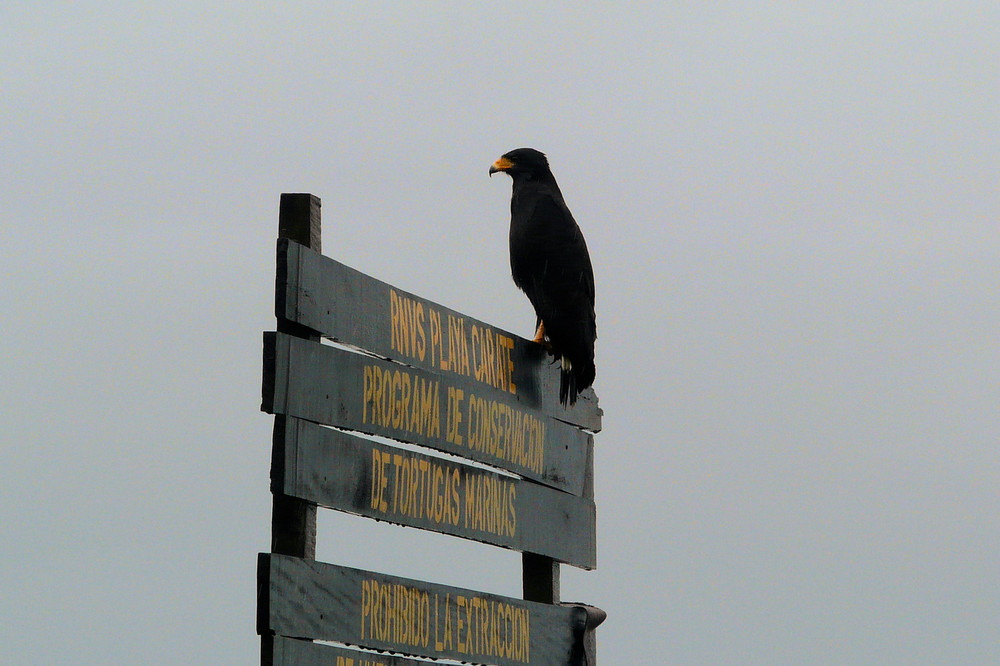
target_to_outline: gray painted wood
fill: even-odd
[[[573,426],[525,408],[514,397],[474,383],[469,378],[450,377],[278,333],[265,333],[262,407],[264,411],[421,445],[489,464],[573,494],[582,495],[588,484],[593,436]]]
[[[592,389],[587,389],[573,407],[564,407],[558,400],[559,372],[557,362],[538,345],[513,334],[389,285],[289,240],[279,239],[277,248],[276,313],[277,317],[309,328],[324,336],[412,366],[467,378],[483,386],[488,386],[516,396],[523,405],[594,432],[601,429],[601,412]]]
[[[534,553],[587,569],[596,567],[596,510],[593,501],[535,483],[437,457],[382,444],[296,419],[287,417],[283,439],[276,438],[271,489],[326,507],[384,521],[457,536],[523,552]]]
[[[280,555],[260,553],[258,564],[258,634],[335,641],[369,649],[388,650],[402,654],[502,666],[533,664],[550,666],[566,664],[579,652],[587,616],[583,608],[549,605]]]

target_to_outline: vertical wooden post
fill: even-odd
[[[319,198],[307,193],[283,193],[280,198],[279,217],[279,238],[288,238],[318,253],[322,252],[321,243],[321,202]]]
[[[560,564],[550,557],[524,552],[522,556],[523,586],[523,598],[528,601],[551,604],[558,604],[560,600]]]
[[[272,552],[315,560],[316,534],[316,507],[296,498],[274,492],[272,516]],[[279,217],[279,237],[290,239],[317,252],[321,252],[321,200],[312,194],[283,193],[280,200]],[[276,330],[318,341],[320,336],[309,333],[279,317]],[[276,415],[274,429],[275,440],[284,435],[284,418]]]
[[[316,529],[317,510],[316,506],[282,493],[272,491],[272,531],[271,552],[308,559],[316,559]],[[288,238],[317,252],[321,252],[321,202],[318,197],[305,193],[283,193],[280,197],[278,238]],[[318,341],[319,336],[298,324],[291,323],[279,316],[277,323],[278,331]],[[274,637],[270,635],[261,635],[261,666],[274,666]],[[284,438],[285,416],[275,415],[272,450],[279,451],[278,438]]]
[[[597,666],[596,628],[608,617],[604,611],[595,607],[588,607],[588,621],[584,636],[584,665],[589,666]],[[594,481],[594,442],[592,436],[588,442],[587,470],[585,479],[584,496],[592,500],[595,498]]]
[[[522,555],[522,580],[523,596],[525,600],[551,604],[560,604],[560,564],[551,558],[531,553],[525,552]],[[586,469],[584,483],[583,496],[589,499],[594,499],[593,469],[594,465],[594,449],[593,438],[589,437],[588,442]]]

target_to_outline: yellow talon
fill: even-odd
[[[533,342],[541,345],[551,352],[552,349],[552,345],[546,337],[544,322],[540,321],[534,337],[532,341]]]
[[[532,341],[538,344],[545,344],[545,333],[544,322],[540,321],[534,337]]]

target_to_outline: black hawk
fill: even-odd
[[[595,290],[593,271],[585,239],[566,204],[544,154],[532,148],[519,148],[502,155],[490,168],[488,173],[505,172],[512,178],[511,219],[509,238],[511,271],[515,284],[526,293],[537,315],[535,342],[546,345],[561,361],[560,402],[573,405],[579,393],[593,383],[595,376],[594,350],[596,341]]]

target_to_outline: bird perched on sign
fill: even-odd
[[[526,293],[537,315],[535,342],[549,347],[561,360],[560,401],[565,405],[574,404],[579,393],[593,383],[595,376],[594,350],[596,338],[595,287],[592,266],[584,237],[565,202],[544,154],[532,148],[519,148],[503,155],[490,166],[489,173],[504,172],[512,178],[511,219],[509,238],[511,271],[515,284]]]

